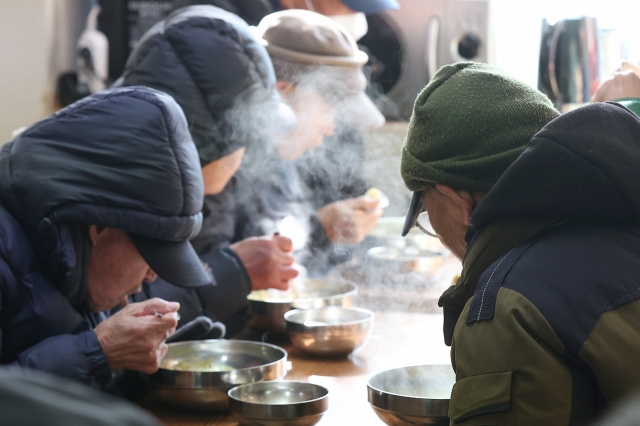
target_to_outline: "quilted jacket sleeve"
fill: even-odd
[[[14,364],[42,371],[75,380],[92,386],[97,385],[103,388],[111,381],[111,372],[94,330],[89,330],[74,334],[68,334],[51,337],[20,353],[17,360]]]

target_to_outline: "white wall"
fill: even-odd
[[[583,16],[597,17],[599,28],[616,28],[620,30],[621,39],[629,41],[629,59],[640,63],[640,0],[491,0],[491,16],[494,39],[494,53],[495,65],[508,71],[533,86],[537,86],[538,58],[542,19],[546,17],[550,20]]]
[[[56,79],[60,72],[73,69],[75,58],[74,50],[75,43],[84,25],[84,17],[89,3],[85,0],[0,0],[0,84],[0,144],[10,141],[12,130],[32,123],[44,117],[52,112]]]

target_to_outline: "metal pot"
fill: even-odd
[[[231,388],[243,384],[280,379],[286,375],[287,352],[278,346],[262,343],[246,341],[206,340],[168,344],[169,349],[158,371],[147,378],[154,390],[155,395],[163,401],[174,406],[193,409],[220,410],[227,409],[229,401],[227,393]]]

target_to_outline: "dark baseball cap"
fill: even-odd
[[[189,241],[166,241],[130,233],[128,234],[143,258],[149,266],[159,277],[172,284],[183,288],[197,287],[214,283],[214,279],[208,266],[204,265],[197,254]]]

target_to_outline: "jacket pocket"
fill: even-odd
[[[473,376],[457,381],[453,388],[449,410],[449,416],[455,423],[459,423],[470,418],[483,414],[504,412],[510,408],[511,402],[511,394],[512,372],[502,372]]]

